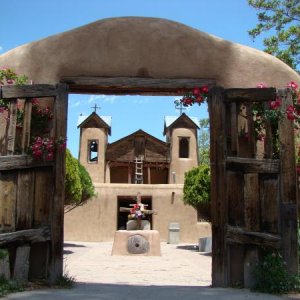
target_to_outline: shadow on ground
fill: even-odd
[[[282,299],[281,297],[265,294],[252,293],[247,290],[237,289],[228,289],[204,287],[186,286],[149,286],[104,284],[79,283],[73,289],[48,289],[12,294],[3,299],[18,300],[16,299],[45,300],[97,300],[113,300],[117,299],[124,300],[140,299],[147,300],[155,299],[164,300],[180,300],[184,299],[193,300],[217,299],[224,300],[222,299],[238,300],[245,299],[250,300],[254,299],[258,300],[269,299]]]

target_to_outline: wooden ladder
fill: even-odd
[[[135,158],[135,184],[143,184],[143,156],[140,156]]]

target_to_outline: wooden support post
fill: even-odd
[[[55,158],[54,179],[55,177],[55,192],[53,196],[51,212],[52,210],[51,223],[51,253],[49,273],[49,281],[52,283],[56,281],[63,273],[63,234],[64,212],[64,202],[65,188],[64,184],[65,178],[65,150],[60,148],[61,149],[56,149]],[[63,84],[57,84],[58,94],[55,100],[54,109],[54,113],[55,119],[54,124],[55,136],[58,138],[66,138],[67,124],[67,115],[68,101],[67,86]]]
[[[148,174],[148,184],[151,184],[151,171],[150,167],[147,168]]]
[[[297,184],[296,173],[295,158],[294,135],[294,123],[285,117],[280,120],[279,125],[280,158],[281,160],[280,180],[281,186],[280,188],[281,196],[280,218],[281,222],[283,257],[286,262],[289,273],[294,274],[298,274],[298,248],[297,225],[297,219],[298,215],[297,210]],[[278,91],[282,99],[282,108],[284,112],[288,106],[292,104],[292,97],[291,93],[285,90],[286,91]]]
[[[209,107],[209,113],[211,128],[210,140],[211,165],[211,201],[212,223],[212,234],[213,238],[212,243],[212,286],[228,286],[227,253],[227,247],[225,241],[225,226],[227,222],[227,201],[225,187],[225,155],[226,141],[225,106],[223,101],[224,93],[223,88],[217,88],[219,87],[211,89],[208,103]]]

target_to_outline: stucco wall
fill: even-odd
[[[178,222],[180,225],[180,242],[188,242],[197,243],[199,237],[211,235],[209,223],[197,223],[197,213],[192,207],[184,205],[182,199],[182,185],[137,185],[115,184],[95,184],[96,187],[97,197],[89,201],[84,205],[73,210],[65,215],[65,240],[78,241],[108,241],[113,240],[114,234],[117,228],[117,196],[136,196],[137,192],[141,192],[142,196],[152,196],[152,208],[158,211],[158,215],[153,215],[152,222],[152,228],[159,231],[162,242],[168,240],[168,227],[171,222]]]
[[[183,184],[184,182],[184,178],[185,172],[189,171],[194,167],[198,166],[198,147],[196,131],[195,129],[183,128],[173,128],[171,135],[171,161],[170,166],[169,183],[173,183],[173,173],[175,171],[176,183]],[[181,137],[189,137],[189,158],[179,158],[179,141]]]
[[[18,47],[0,56],[0,65],[12,67],[19,73],[27,74],[35,83],[56,83],[64,76],[103,76],[114,77],[118,76],[164,78],[205,78],[216,79],[218,85],[226,87],[254,87],[260,82],[266,82],[269,86],[283,87],[291,80],[297,81],[300,85],[300,76],[294,71],[278,59],[261,51],[242,45],[233,43],[197,30],[179,23],[164,19],[136,17],[121,17],[101,20],[78,28]]]
[[[80,145],[79,160],[81,164],[85,167],[95,182],[104,183],[105,177],[105,154],[107,142],[107,137],[106,130],[101,128],[81,128],[80,135]],[[88,162],[88,140],[98,140],[98,162]]]

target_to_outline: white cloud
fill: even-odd
[[[91,95],[89,99],[88,98],[88,103],[91,103],[97,101],[95,100],[100,100],[104,102],[108,102],[112,104],[116,101],[115,100],[120,96],[110,95]]]
[[[4,51],[3,45],[2,47],[0,44],[0,53]]]
[[[133,102],[135,104],[145,104],[149,103],[149,98],[143,97],[138,97],[134,99]]]
[[[72,108],[80,106],[81,102],[79,101],[76,102],[71,104],[71,108]]]

